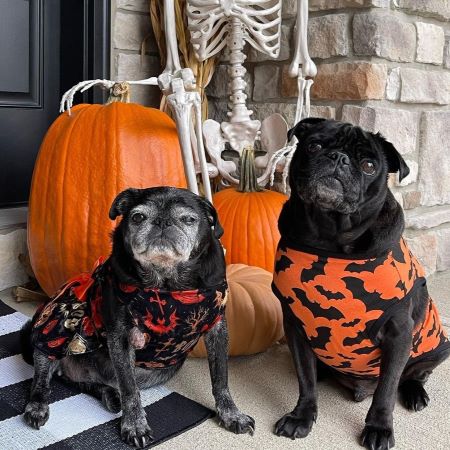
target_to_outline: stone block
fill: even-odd
[[[310,110],[310,117],[317,117],[329,119],[335,119],[336,117],[336,111],[334,107],[326,106],[311,105]]]
[[[149,8],[150,8],[148,0],[116,0],[116,5],[117,9],[122,9],[142,12],[149,13]]]
[[[408,210],[416,208],[420,206],[421,195],[421,191],[405,191],[407,192],[402,192],[403,200],[403,209]]]
[[[443,58],[443,63],[445,68],[450,69],[450,34],[449,34],[445,36],[445,42]]]
[[[444,204],[450,204],[450,152],[447,145],[450,141],[450,111],[426,111],[422,116],[419,164],[420,169],[419,176],[419,189],[422,193],[422,204],[428,206]]]
[[[291,45],[294,41],[293,30],[294,28],[293,23],[285,23],[281,26],[280,49],[280,53],[277,59],[272,58],[266,54],[259,51],[255,49],[249,45],[248,54],[248,62],[278,61],[284,61],[289,59],[291,51],[290,52]]]
[[[280,66],[271,65],[260,65],[255,67],[254,72],[254,79],[253,100],[258,101],[262,101],[268,99],[279,97]]]
[[[450,223],[450,206],[446,206],[442,207],[438,207],[416,210],[412,211],[408,211],[405,215],[405,223],[407,228],[418,230],[423,230],[436,227],[446,223]]]
[[[411,251],[417,258],[424,268],[426,275],[430,275],[436,271],[437,261],[437,240],[435,235],[431,233],[425,233],[420,235],[412,237],[404,237]]]
[[[399,16],[393,15],[383,12],[372,11],[368,13],[355,14],[353,21],[353,34],[354,52],[358,55],[378,56],[393,61],[409,62],[414,61],[416,45],[416,34],[414,25],[410,23],[402,21]]]
[[[392,192],[395,199],[399,204],[403,209],[403,198],[401,193],[402,192],[394,191]]]
[[[220,65],[215,68],[214,73],[208,86],[206,90],[208,97],[215,98],[227,98],[230,94],[228,86],[229,81],[228,74],[227,65]]]
[[[117,56],[117,81],[129,80],[139,80],[159,75],[162,71],[159,58],[154,56],[133,54],[119,53]],[[141,86],[133,85],[130,87],[131,93],[131,101],[137,103],[148,106],[159,108],[161,94],[158,86]]]
[[[261,121],[272,114],[277,113],[281,114],[285,119],[289,128],[293,127],[295,125],[296,105],[295,103],[284,103],[266,102],[262,103],[252,103],[247,107],[255,112],[252,117]],[[334,119],[336,115],[335,107],[311,105],[310,117],[320,117],[328,119]]]
[[[146,42],[146,52],[157,52],[157,46],[152,30],[149,16],[138,14],[126,13],[117,11],[115,17],[113,41],[114,48],[125,50],[133,50],[140,51],[142,43],[147,36],[149,36]]]
[[[375,64],[367,62],[337,62],[339,63],[323,64],[318,67],[318,73],[311,91],[312,97],[318,99],[341,100],[353,100],[380,99],[384,98],[387,76],[387,67],[383,64]],[[293,96],[287,81],[288,76],[283,76],[282,95]]]
[[[418,14],[423,16],[436,18],[440,20],[444,20],[446,21],[450,20],[450,0],[398,0],[398,6],[404,10],[408,13],[414,14]]]
[[[342,112],[342,120],[360,126],[366,130],[375,133],[380,132],[387,140],[391,142],[402,155],[406,155],[415,151],[419,126],[419,120],[420,116],[418,112],[378,107],[362,107],[351,105],[344,105]]]
[[[437,230],[435,233],[437,240],[437,270],[441,271],[450,269],[450,227],[445,229]]]
[[[292,17],[296,15],[297,9],[297,1],[299,0],[282,0],[282,17],[285,18]]]
[[[10,287],[23,284],[28,281],[28,276],[26,273],[24,268],[19,261],[19,254],[27,254],[27,231],[24,229],[8,229],[0,231],[0,291]]]
[[[249,108],[255,112],[252,118],[262,121],[266,118],[272,114],[277,113],[281,114],[285,119],[288,125],[288,129],[294,125],[296,105],[292,103],[271,103],[265,102],[263,103],[255,103],[250,105]]]
[[[310,18],[308,25],[308,45],[311,58],[319,58],[323,59],[335,56],[348,56],[349,46],[348,25],[350,17],[346,14],[331,14],[323,16]]]
[[[281,93],[282,97],[297,97],[298,93],[297,78],[291,78],[289,75],[289,66],[285,65],[287,66],[283,66],[282,74],[281,87]]]
[[[220,101],[214,98],[208,97],[208,118],[216,121],[220,123],[224,121],[228,120],[227,113],[227,102],[222,100]]]
[[[392,69],[389,73],[387,80],[386,91],[386,99],[393,101],[398,101],[400,97],[401,86],[400,69],[399,67]]]
[[[401,84],[400,102],[409,103],[432,103],[445,105],[450,103],[450,72],[440,71],[428,71],[411,68],[402,68],[400,72]]]
[[[421,22],[416,22],[417,36],[417,46],[416,61],[423,63],[429,63],[439,65],[441,65],[443,61],[443,52],[445,41],[445,37],[443,28],[433,24]]]
[[[159,75],[162,71],[161,65],[159,57],[146,55],[119,53],[117,57],[117,78],[119,81],[128,80],[139,80]]]
[[[389,0],[309,0],[309,7],[310,11],[327,10],[331,9],[348,8],[380,7],[387,8],[389,5]]]

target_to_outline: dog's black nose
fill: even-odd
[[[350,163],[349,157],[345,154],[341,152],[335,151],[333,151],[327,154],[327,156],[331,159],[335,161],[336,161],[337,165],[349,165]]]

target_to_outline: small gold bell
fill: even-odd
[[[68,350],[69,354],[80,354],[85,353],[86,349],[86,346],[82,339],[78,336],[75,336],[69,344],[68,346]]]

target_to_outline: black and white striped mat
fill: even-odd
[[[132,448],[120,441],[119,430],[120,414],[113,414],[107,411],[98,400],[77,391],[61,382],[55,377],[52,381],[52,389],[49,422],[39,430],[34,430],[24,422],[22,414],[27,402],[33,374],[33,367],[24,362],[20,353],[19,330],[29,317],[11,308],[0,300],[0,450],[31,450],[35,449],[70,450],[114,450],[119,449],[128,450]],[[141,399],[146,411],[149,423],[154,432],[156,445],[194,427],[213,415],[212,411],[193,401],[162,386],[141,391]]]

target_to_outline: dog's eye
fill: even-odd
[[[308,152],[313,153],[322,150],[322,145],[318,143],[310,143],[307,148]]]
[[[139,213],[135,213],[131,216],[131,220],[135,223],[138,224],[144,221],[146,217],[143,214]]]
[[[181,216],[181,221],[186,224],[189,225],[195,224],[196,218],[192,216],[183,216],[182,218]]]
[[[360,166],[364,173],[368,175],[373,175],[375,172],[375,166],[373,162],[369,160],[363,160],[362,162],[361,160]]]

